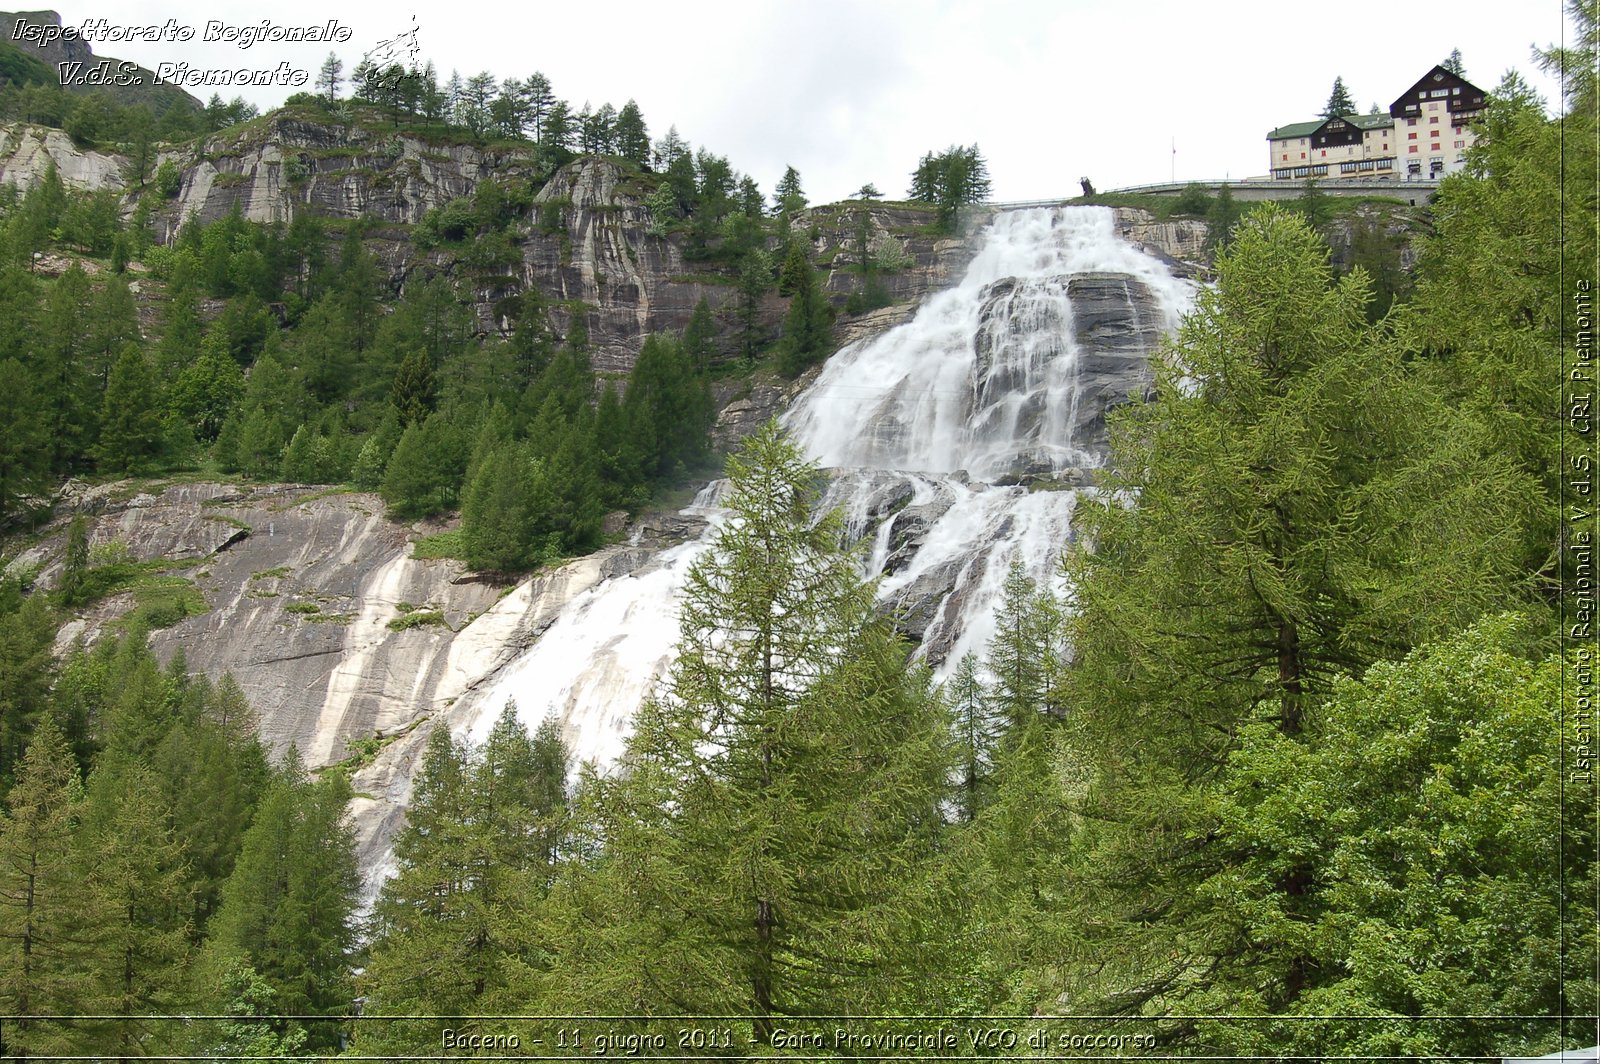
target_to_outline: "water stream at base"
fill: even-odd
[[[868,570],[880,576],[879,598],[920,641],[937,675],[968,651],[981,653],[991,637],[1003,582],[1014,560],[1038,581],[1055,581],[1055,560],[1072,535],[1071,515],[1081,493],[1066,487],[1104,461],[1104,407],[1145,386],[1144,360],[1157,337],[1175,327],[1191,289],[1158,261],[1116,235],[1112,211],[1102,208],[1043,208],[998,214],[958,285],[928,298],[909,322],[836,353],[782,420],[811,459],[834,473],[824,504],[843,507],[853,536],[871,537]],[[607,579],[572,600],[533,646],[465,700],[455,715],[455,732],[481,742],[509,698],[530,730],[551,713],[561,720],[576,759],[610,763],[622,752],[635,709],[668,669],[677,635],[676,600],[690,566],[709,546],[723,519],[713,484],[685,512],[710,520],[701,538],[664,551],[634,573]]]

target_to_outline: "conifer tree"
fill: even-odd
[[[954,745],[957,772],[955,797],[961,821],[970,823],[988,803],[992,790],[993,764],[1001,728],[992,708],[990,695],[980,677],[976,658],[969,653],[960,659],[943,689],[943,694],[949,704],[955,730]]]
[[[292,746],[256,813],[223,894],[210,944],[212,969],[220,973],[237,964],[248,963],[272,987],[285,1013],[293,1015],[341,1015],[351,998],[351,965],[356,933],[353,910],[359,885],[352,830],[344,815],[351,789],[342,775],[334,771],[313,784]],[[308,1048],[337,1046],[337,1032],[330,1023],[308,1026]]]
[[[113,761],[96,768],[87,788],[80,872],[87,890],[79,916],[95,933],[83,961],[85,1012],[126,1018],[96,1023],[86,1032],[84,1048],[119,1057],[146,1056],[172,1042],[179,1025],[159,1017],[171,1015],[187,1002],[186,968],[190,950],[189,917],[192,910],[184,849],[168,823],[168,810],[153,772],[137,761]]]
[[[12,783],[35,727],[47,710],[54,673],[53,645],[57,623],[51,616],[45,595],[28,596],[16,609],[0,608],[0,797]]]
[[[1562,453],[1575,454],[1584,446],[1562,412],[1559,395],[1565,374],[1549,372],[1544,353],[1563,347],[1564,313],[1576,293],[1559,290],[1563,262],[1594,261],[1598,241],[1591,182],[1581,176],[1596,172],[1596,113],[1592,97],[1571,97],[1567,113],[1553,122],[1546,117],[1544,103],[1521,78],[1511,73],[1490,96],[1480,120],[1483,134],[1468,153],[1468,179],[1445,183],[1437,200],[1438,226],[1421,244],[1414,293],[1397,322],[1405,343],[1462,406],[1487,423],[1497,446],[1540,481],[1542,490],[1529,512],[1528,538],[1516,548],[1526,570],[1538,574],[1544,596],[1556,599],[1564,555],[1560,499],[1572,468],[1563,466]],[[1550,73],[1566,72],[1568,87],[1576,92],[1586,76],[1593,92],[1595,19],[1589,18],[1576,38],[1589,49],[1550,53]],[[1560,230],[1564,240],[1553,243],[1537,235]]]
[[[130,344],[137,345],[141,338],[133,295],[126,281],[113,275],[93,295],[89,309],[89,318],[84,350],[88,371],[99,391],[103,393],[108,386],[112,369]]]
[[[136,345],[128,344],[111,370],[101,408],[99,441],[95,450],[101,468],[124,475],[146,469],[158,458],[164,446],[166,433],[161,414],[161,400],[155,375],[143,353]]]
[[[643,168],[648,168],[650,147],[648,131],[637,103],[631,98],[618,113],[613,130],[616,144],[616,153]]]
[[[821,291],[803,246],[797,243],[792,246],[784,273],[790,277],[793,291],[789,312],[785,319],[779,351],[779,368],[785,374],[793,378],[829,353],[833,309]]]
[[[335,52],[330,52],[320,67],[315,86],[323,95],[327,102],[331,104],[337,100],[338,91],[344,80],[342,76],[343,64]]]
[[[596,406],[595,421],[595,448],[598,461],[598,472],[607,487],[606,497],[608,506],[632,509],[647,501],[648,492],[645,487],[644,456],[638,450],[634,428],[613,383],[607,381]]]
[[[996,631],[988,649],[989,668],[995,676],[992,694],[996,708],[1012,728],[1017,727],[1027,717],[1039,713],[1062,716],[1065,706],[1060,686],[1066,654],[1064,618],[1059,604],[1048,589],[1040,589],[1019,563],[1013,563],[1003,587],[1003,599],[996,618]]]
[[[0,1043],[8,1054],[20,1057],[70,1050],[73,1036],[58,1023],[36,1017],[84,1012],[85,992],[80,968],[78,919],[83,898],[81,870],[74,861],[74,847],[82,815],[82,791],[75,760],[60,730],[46,717],[34,733],[16,783],[6,796],[7,813],[0,816],[0,1009],[9,1017]]]
[[[390,411],[363,444],[351,473],[352,484],[364,491],[376,490],[381,484],[386,467],[402,434],[397,413]]]
[[[24,502],[39,489],[48,470],[49,459],[48,424],[36,391],[33,374],[19,361],[9,358],[0,361],[0,522],[7,522],[23,508]]]
[[[244,391],[245,383],[240,368],[227,349],[226,338],[214,327],[200,345],[199,357],[189,362],[179,374],[170,391],[168,398],[171,408],[191,429],[196,439],[206,443],[215,440]]]
[[[1241,216],[1241,211],[1231,191],[1231,186],[1224,184],[1210,205],[1206,218],[1206,248],[1214,254],[1218,249],[1227,247],[1232,241],[1232,231]]]
[[[70,606],[81,604],[85,594],[89,566],[88,521],[84,514],[76,514],[69,526],[68,538],[64,553],[62,575],[59,582],[58,589],[63,604]]]
[[[465,561],[473,568],[513,572],[541,562],[553,547],[540,532],[549,529],[550,517],[560,504],[546,475],[544,459],[531,459],[521,443],[504,442],[493,448],[479,465],[464,494],[462,508],[462,535]]]
[[[1137,502],[1083,507],[1075,515],[1089,544],[1071,554],[1069,715],[1080,718],[1099,763],[1085,806],[1098,831],[1083,860],[1103,907],[1123,915],[1097,927],[1093,948],[1108,951],[1107,984],[1087,979],[1073,991],[1101,1004],[1162,997],[1173,1008],[1204,969],[1247,946],[1219,930],[1211,897],[1196,885],[1234,857],[1215,837],[1208,802],[1244,721],[1265,722],[1290,740],[1301,736],[1338,674],[1396,654],[1523,593],[1507,543],[1517,542],[1530,488],[1489,445],[1480,427],[1449,408],[1371,330],[1364,314],[1370,294],[1360,271],[1332,283],[1327,248],[1298,217],[1268,205],[1250,214],[1218,262],[1218,281],[1179,330],[1173,354],[1157,359],[1156,400],[1126,407],[1114,424],[1108,488]],[[1286,1007],[1309,986],[1308,958],[1293,949],[1280,956],[1269,1008]],[[1294,855],[1284,855],[1282,886],[1303,897],[1309,871]]]
[[[401,434],[387,465],[381,487],[381,493],[386,503],[401,517],[415,517],[441,510],[449,506],[458,492],[467,457],[459,428],[442,415],[434,414],[422,422],[412,424]]]
[[[738,312],[740,352],[747,364],[753,362],[762,342],[760,313],[763,297],[772,286],[771,260],[763,248],[752,247],[745,255],[740,265],[738,285]]]
[[[663,483],[682,478],[690,468],[703,461],[709,454],[709,431],[716,414],[706,377],[696,373],[680,343],[656,334],[647,337],[629,379],[623,410],[634,451],[643,459],[645,476],[653,482]]]
[[[386,1014],[460,1015],[487,1012],[521,999],[513,988],[544,963],[532,916],[549,887],[556,857],[554,840],[563,830],[567,755],[556,726],[547,723],[531,740],[518,719],[514,703],[508,703],[480,749],[456,744],[444,727],[430,736],[404,829],[396,843],[397,874],[385,886],[374,915],[372,958],[365,980],[372,1006]],[[386,1024],[379,1030],[363,1031],[362,1048],[381,1051],[428,1045],[437,1040],[437,1027]]]
[[[813,521],[814,471],[771,423],[729,459],[733,520],[691,570],[681,616],[680,654],[664,697],[646,704],[627,754],[628,775],[606,791],[601,864],[564,891],[550,922],[568,927],[548,984],[560,1008],[608,1006],[754,1014],[753,1035],[765,1041],[778,1015],[880,1006],[913,998],[925,925],[909,890],[934,845],[948,764],[944,715],[922,672],[907,668],[905,649],[873,608],[872,589],[859,578],[837,511]],[[591,927],[590,891],[614,905],[613,926]]]
[[[717,354],[715,340],[717,332],[707,300],[703,296],[695,305],[682,337],[682,345],[696,372],[706,372]]]
[[[1346,87],[1341,77],[1337,77],[1330,92],[1330,96],[1321,113],[1322,117],[1327,118],[1339,117],[1357,114],[1358,110],[1349,91]]]
[[[86,350],[92,291],[81,265],[75,264],[59,278],[46,296],[40,325],[42,332],[35,346],[35,379],[46,410],[52,471],[64,475],[83,457],[94,434],[94,416],[98,410],[96,382],[89,371]]]

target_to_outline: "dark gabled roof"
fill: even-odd
[[[1418,92],[1460,88],[1460,94],[1452,93],[1450,98],[1457,100],[1477,98],[1480,103],[1487,95],[1484,91],[1441,65],[1435,65],[1392,104],[1390,110],[1391,116],[1403,116],[1405,105],[1419,102]],[[1464,106],[1458,101],[1451,110],[1472,110],[1475,106]]]

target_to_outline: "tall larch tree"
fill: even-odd
[[[873,607],[872,587],[861,580],[837,512],[814,518],[815,472],[774,424],[766,426],[729,460],[731,521],[691,571],[682,609],[679,655],[664,695],[642,709],[620,780],[602,787],[599,866],[575,877],[556,902],[551,922],[563,928],[548,986],[558,1009],[610,1007],[753,1015],[749,1035],[764,1042],[784,1014],[890,1009],[917,998],[933,923],[913,887],[934,851],[949,766],[947,720],[922,671],[908,667],[905,648]],[[614,901],[616,917],[599,917],[599,900]]]

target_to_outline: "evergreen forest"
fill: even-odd
[[[13,566],[0,581],[0,1055],[15,1058],[411,1059],[476,1051],[626,1055],[872,1057],[889,1041],[839,1043],[807,1017],[854,1016],[872,1037],[911,1039],[944,1023],[968,1057],[1036,1055],[977,1024],[1103,1038],[1073,1052],[1319,1059],[1501,1058],[1592,1044],[1597,1001],[1595,789],[1573,770],[1569,705],[1590,680],[1593,515],[1571,486],[1593,476],[1594,430],[1567,416],[1565,386],[1593,383],[1592,349],[1572,343],[1596,282],[1600,8],[1573,0],[1577,42],[1540,58],[1565,74],[1566,99],[1542,101],[1512,72],[1493,90],[1465,171],[1441,183],[1403,277],[1389,244],[1334,266],[1326,201],[1209,205],[1211,271],[1184,323],[1153,358],[1155,387],[1110,417],[1111,457],[1060,555],[1065,594],[1011,570],[992,641],[938,682],[876,600],[843,514],[822,506],[824,477],[774,421],[719,454],[713,386],[739,373],[795,379],[838,348],[837,321],[886,304],[898,259],[861,246],[849,302],[823,291],[799,174],[791,168],[770,198],[725,159],[669,133],[652,142],[637,104],[574,111],[541,75],[505,81],[363,65],[346,84],[336,58],[293,107],[471,142],[531,144],[535,166],[430,211],[404,238],[434,255],[395,285],[363,219],[185,220],[160,240],[154,222],[178,192],[176,168],[135,152],[130,199],[70,189],[53,169],[25,193],[0,183],[0,522],[8,558],[42,526],[62,482],[223,477],[375,492],[399,522],[460,516],[441,548],[475,571],[520,577],[604,546],[608,513],[638,514],[720,474],[731,516],[687,575],[674,664],[642,708],[617,766],[580,763],[553,722],[529,730],[508,704],[483,742],[431,731],[382,889],[364,898],[346,765],[314,771],[294,747],[273,753],[239,684],[153,653],[148,635],[206,607],[172,585],[89,646],[61,636],[64,624],[155,570],[90,544],[79,516],[54,587]],[[555,224],[535,197],[562,167],[585,155],[612,158],[645,193],[656,230],[734,291],[722,309],[701,301],[682,330],[649,333],[626,374],[596,371],[585,307],[507,283],[520,233]],[[197,110],[64,96],[0,49],[0,115],[62,127],[82,144],[161,143],[259,121],[241,101]],[[909,202],[932,232],[954,233],[990,182],[977,145],[927,153],[910,174]]]

